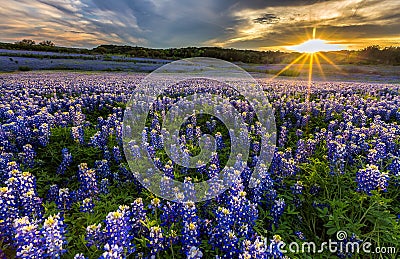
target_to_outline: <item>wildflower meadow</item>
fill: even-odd
[[[308,94],[307,81],[257,78],[257,82],[265,93],[271,106],[276,126],[271,162],[263,164],[259,159],[263,135],[256,112],[246,101],[218,82],[197,80],[179,83],[158,97],[146,121],[146,127],[139,132],[143,142],[124,143],[124,116],[132,92],[146,75],[138,73],[53,72],[2,73],[0,80],[0,258],[189,258],[397,258],[399,254],[395,249],[386,254],[342,249],[349,242],[360,244],[370,242],[372,252],[377,247],[400,247],[400,84],[345,82],[312,82]],[[227,126],[214,114],[192,114],[180,127],[176,136],[179,143],[166,152],[163,123],[169,110],[178,99],[195,93],[217,93],[235,108],[246,125],[248,134],[239,136],[249,143],[248,156],[239,170],[232,170],[233,179],[228,189],[211,198],[195,202],[190,199],[196,183],[215,177],[227,164],[232,144]],[[162,181],[160,192],[177,199],[164,199],[150,191],[129,167],[130,162],[139,167],[149,158],[166,177],[184,183],[186,193],[175,193],[168,180]],[[171,158],[184,154],[188,157],[200,154],[202,134],[209,134],[215,148],[208,160],[194,168],[188,168],[185,161],[178,162]],[[330,240],[335,243],[333,252],[327,249],[311,252],[284,250],[282,244],[296,243],[300,248],[311,242],[318,246]],[[251,176],[259,161],[261,165],[255,186],[249,186]],[[130,149],[130,161],[125,157],[124,144]],[[143,147],[148,151],[149,157],[143,157]]]

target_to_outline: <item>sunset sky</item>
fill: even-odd
[[[92,47],[102,44],[113,44],[134,45],[159,48],[195,46],[214,46],[261,50],[274,49],[283,49],[287,46],[299,44],[312,37],[313,26],[317,28],[316,37],[334,44],[339,44],[351,49],[359,49],[368,45],[399,46],[400,38],[400,0],[330,0],[324,1],[280,0],[276,1],[266,0],[145,0],[3,0],[0,9],[0,42],[14,42],[25,38],[37,41],[52,40],[56,45],[76,47]]]

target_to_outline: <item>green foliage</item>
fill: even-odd
[[[373,192],[372,197],[356,191],[355,176],[356,168],[349,168],[344,175],[330,175],[326,159],[318,155],[302,165],[299,179],[306,186],[302,196],[302,205],[299,209],[292,204],[293,196],[288,187],[279,195],[285,198],[288,205],[277,229],[267,230],[268,223],[271,218],[261,205],[259,208],[259,216],[255,229],[262,236],[280,235],[286,244],[293,242],[301,244],[305,242],[315,242],[318,248],[320,244],[330,239],[335,241],[337,231],[345,231],[350,237],[353,233],[364,242],[369,242],[375,247],[400,247],[400,227],[397,221],[398,207],[398,194],[392,190],[387,193]],[[308,239],[306,241],[302,241],[292,235],[295,230],[301,230]],[[321,192],[317,197],[309,193],[310,188],[316,184],[320,186]],[[312,254],[312,258],[329,258],[333,255],[328,251],[321,254]],[[311,258],[304,254],[289,254],[290,258]],[[285,186],[291,186],[297,179],[284,179]],[[356,258],[370,258],[371,254],[365,254],[361,251]],[[326,205],[325,207],[314,206],[315,202]],[[396,258],[392,254],[389,258]]]
[[[288,69],[281,72],[279,71],[281,70],[268,70],[264,71],[268,74],[271,74],[281,76],[298,77],[300,74],[300,72],[296,70],[292,70]]]
[[[28,66],[19,66],[18,69],[20,71],[31,71],[32,69]]]
[[[102,160],[102,152],[97,148],[78,144],[71,137],[71,127],[58,127],[51,130],[51,135],[49,144],[45,147],[39,148],[37,154],[37,165],[33,170],[33,171],[37,177],[37,181],[39,194],[45,194],[52,183],[53,184],[58,184],[61,186],[67,186],[70,188],[78,188],[78,184],[76,176],[77,168],[80,163],[87,163],[89,167],[93,167],[96,160]],[[57,169],[61,162],[62,158],[61,150],[64,148],[68,148],[73,157],[73,162],[67,169],[64,175],[59,175],[56,173]],[[89,139],[97,131],[92,128],[87,128],[85,131],[85,139]]]

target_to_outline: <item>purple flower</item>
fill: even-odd
[[[67,211],[71,209],[72,203],[72,198],[71,196],[68,188],[61,188],[63,189],[59,189],[58,197],[56,201],[57,208],[63,212],[65,213]]]
[[[81,253],[77,254],[76,254],[73,259],[86,259],[86,257]]]
[[[79,167],[78,172],[78,179],[80,183],[80,191],[82,198],[94,198],[96,199],[99,192],[97,183],[97,179],[96,172],[94,169],[90,169],[88,168],[86,163],[82,163],[77,167]]]
[[[372,195],[371,191],[374,190],[382,191],[386,191],[388,184],[389,177],[386,173],[382,173],[380,172],[378,167],[374,165],[367,165],[367,167],[358,171],[356,175],[356,180],[358,187],[357,186],[357,191],[365,192],[366,194],[371,195]]]
[[[144,206],[142,198],[138,198],[132,203],[131,204],[131,208],[129,212],[127,212],[130,219],[129,220],[129,224],[131,227],[131,231],[134,236],[140,235],[139,234],[143,228],[143,224],[142,223],[146,218],[146,211],[144,208]]]
[[[201,251],[198,247],[192,246],[189,251],[187,255],[187,259],[199,259],[203,257],[203,253]]]
[[[36,153],[33,148],[32,145],[28,144],[27,144],[23,146],[23,152],[21,153],[22,159],[22,163],[27,166],[31,168],[34,166],[34,159],[36,155]]]
[[[103,159],[104,160],[99,160],[95,161],[96,173],[99,178],[103,179],[105,178],[109,179],[113,176],[112,175],[111,171],[110,166],[107,160]]]
[[[234,218],[231,211],[227,208],[219,207],[216,211],[216,226],[215,226],[211,236],[210,241],[214,248],[220,249],[223,254],[223,257],[228,258],[233,258],[237,255],[238,249],[238,242],[239,240],[233,230]]]
[[[40,125],[38,135],[38,140],[40,145],[45,147],[49,143],[49,139],[51,134],[50,129],[50,125],[48,123],[44,123]]]
[[[262,259],[277,258],[285,258],[283,254],[280,250],[280,246],[282,243],[280,235],[274,235],[273,239],[272,239],[269,244],[267,238],[257,236],[253,243],[247,239],[242,242],[241,250],[239,255],[239,259],[243,259],[258,258]]]
[[[276,199],[270,211],[270,213],[273,218],[272,224],[273,223],[277,228],[278,226],[279,220],[280,218],[283,214],[284,210],[286,206],[286,204],[283,198],[281,198],[277,200]]]
[[[108,179],[107,178],[103,178],[100,183],[99,192],[101,194],[108,194],[109,192],[109,186],[110,184]]]
[[[118,165],[122,160],[122,158],[120,150],[118,146],[114,146],[113,149],[113,153],[114,159]]]
[[[215,135],[216,146],[217,150],[222,150],[225,146],[225,144],[223,140],[222,134],[219,132],[218,131]]]
[[[16,202],[16,197],[11,189],[7,187],[0,187],[0,239],[3,239],[6,243],[10,243],[13,233],[13,227],[14,221],[18,216],[18,208]]]
[[[104,250],[105,252],[98,258],[101,259],[117,259],[126,258],[126,256],[124,254],[124,248],[121,246],[115,245],[111,245],[107,244],[104,246]]]
[[[196,213],[197,211],[194,202],[189,202],[184,205],[182,213],[183,215],[182,225],[183,225],[181,242],[182,244],[182,249],[185,254],[189,257],[191,249],[200,245],[200,234],[199,219]]]
[[[71,154],[67,148],[63,148],[62,151],[62,161],[58,168],[57,169],[57,173],[63,175],[65,172],[67,168],[72,162],[72,156]]]
[[[42,241],[40,230],[37,224],[30,221],[28,217],[23,217],[15,220],[14,224],[15,234],[14,238],[15,242],[14,244],[16,247],[16,256],[19,258],[29,259],[33,258],[34,259],[38,259],[43,258],[45,250],[43,246],[44,239]]]
[[[101,224],[100,223],[96,225],[96,224],[89,225],[86,229],[86,235],[85,240],[87,241],[87,245],[88,247],[95,246],[99,249],[100,247],[104,245],[105,236],[101,228],[102,228]]]
[[[73,140],[78,143],[82,145],[85,143],[84,138],[84,131],[82,127],[82,126],[71,127],[71,135]]]
[[[400,176],[400,158],[398,157],[394,157],[388,168],[391,174],[395,176]]]
[[[56,215],[50,216],[44,221],[43,230],[42,232],[45,245],[44,246],[44,256],[51,258],[59,258],[66,252],[65,248],[66,242],[65,234],[66,232],[65,227],[63,222],[63,218],[60,217],[60,213]]]
[[[86,213],[92,213],[94,212],[94,208],[95,206],[92,198],[85,198],[82,202],[81,206],[80,207],[80,211]]]
[[[149,235],[148,237],[149,241],[148,246],[151,250],[150,253],[152,256],[157,254],[165,249],[164,243],[165,239],[164,237],[162,228],[158,226],[154,226],[149,229]]]
[[[132,243],[133,237],[131,234],[131,226],[129,223],[129,206],[121,206],[118,210],[114,212],[110,212],[107,216],[105,222],[106,225],[104,231],[106,246],[107,244],[111,247],[117,246],[124,248],[124,252],[125,256],[134,252],[135,250],[135,245]]]

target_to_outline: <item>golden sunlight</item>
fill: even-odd
[[[302,53],[299,57],[286,66],[276,74],[269,79],[272,80],[297,63],[300,62],[300,71],[307,62],[308,64],[308,75],[307,94],[305,100],[308,107],[307,110],[309,114],[311,111],[310,101],[312,80],[313,68],[314,63],[317,65],[323,77],[325,77],[320,61],[320,57],[340,71],[342,70],[335,64],[326,56],[320,52],[327,51],[335,51],[347,49],[346,45],[336,44],[332,44],[325,40],[320,39],[316,39],[316,27],[313,27],[312,38],[302,44],[285,47],[289,50],[296,51]]]
[[[320,39],[312,39],[298,45],[291,46],[285,47],[289,50],[291,50],[304,53],[313,53],[325,51],[337,51],[346,49],[346,46],[338,44],[330,44],[328,41]]]

